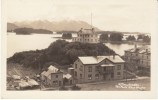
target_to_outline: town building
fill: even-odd
[[[95,82],[107,80],[112,80],[123,79],[124,63],[126,62],[121,58],[119,58],[121,57],[117,55],[114,55],[110,56],[94,56],[78,57],[78,59],[74,62],[73,66],[74,70],[74,74],[75,82],[78,83]]]
[[[44,82],[44,86],[45,85],[53,87],[56,87],[64,85],[63,84],[63,72],[59,70],[61,69],[59,69],[54,66],[51,65],[49,66],[47,71],[43,71],[41,74],[41,79],[43,84]]]
[[[137,47],[135,44],[135,47],[131,49],[127,50],[125,50],[125,54],[124,57],[126,61],[132,63],[136,64],[138,68],[150,69],[150,58],[151,54],[150,47],[148,46]]]
[[[70,85],[74,84],[74,81],[72,75],[68,73],[64,74],[63,75],[63,84],[66,85]]]
[[[77,32],[77,37],[72,38],[72,41],[75,42],[89,43],[98,43],[99,42],[98,38],[98,34],[96,33],[94,28],[90,29],[82,29],[82,27],[78,33]]]
[[[65,85],[73,85],[74,83],[73,76],[71,74],[64,72],[58,68],[54,66],[51,65],[49,66],[47,71],[43,71],[41,74],[41,79],[43,84],[48,86],[49,87],[59,87]]]

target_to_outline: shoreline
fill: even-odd
[[[136,44],[141,45],[151,45],[151,43],[140,42],[136,41],[105,41],[107,42],[101,42],[104,43],[119,44],[127,44],[132,45]]]

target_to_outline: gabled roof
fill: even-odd
[[[94,28],[90,29],[85,29],[81,28],[78,33],[81,34],[93,34],[91,35],[95,34],[93,33],[98,34],[96,33]]]
[[[58,73],[59,71],[59,69],[54,66],[51,65],[49,66],[47,71],[43,71],[41,74],[49,78],[49,79],[52,78],[48,76],[53,73]]]
[[[68,74],[64,74],[63,77],[64,78],[65,78],[69,79],[73,76],[71,75],[67,73]]]
[[[54,71],[52,72],[57,72],[59,69],[54,66],[50,65],[48,69],[49,70]]]
[[[150,53],[151,51],[150,52],[150,47],[148,46],[142,46],[144,47],[139,47],[126,50],[124,50],[132,53],[137,53],[135,52],[140,53]]]
[[[107,59],[114,63],[124,63],[125,61],[121,58],[119,57],[121,56],[116,55],[114,56],[90,56],[82,57],[78,57],[83,64],[97,64],[104,60],[105,59]]]

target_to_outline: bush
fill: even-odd
[[[133,36],[129,35],[126,39],[129,41],[135,41],[137,39]]]
[[[82,88],[80,87],[75,85],[70,88],[73,90],[80,90]]]
[[[63,39],[72,39],[72,34],[70,33],[64,33],[62,36]]]
[[[109,41],[108,40],[108,34],[101,34],[99,40],[101,42]]]
[[[63,86],[58,89],[60,90],[67,90],[69,89]]]
[[[110,34],[110,39],[109,37],[110,41],[122,41],[123,36],[124,35],[118,32]]]

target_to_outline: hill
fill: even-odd
[[[44,29],[52,31],[57,31],[55,32],[62,31],[78,31],[82,28],[91,28],[91,24],[90,26],[87,22],[81,21],[69,20],[55,21],[39,20],[35,21],[31,21],[15,22],[14,24],[20,27],[24,27],[38,29]],[[97,32],[98,31],[100,30],[96,27],[94,26],[93,26]]]
[[[95,56],[104,55],[115,54],[115,52],[103,44],[100,43],[96,44],[83,43],[75,42],[67,42],[64,40],[57,40],[57,41],[52,43],[47,49],[33,51],[29,51],[21,52],[15,54],[11,57],[7,59],[7,64],[12,63],[17,63],[26,67],[30,66],[31,67],[37,69],[39,69],[39,66],[43,67],[46,64],[50,62],[53,62],[62,66],[67,65],[71,65],[78,57],[79,56]]]
[[[7,32],[10,32],[17,28],[18,28],[18,26],[12,23],[7,23]]]

